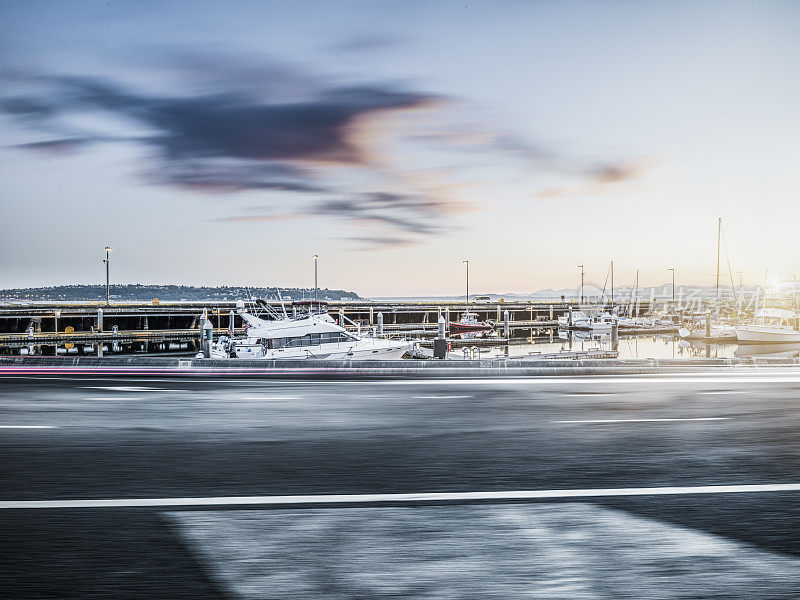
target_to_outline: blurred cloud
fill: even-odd
[[[122,84],[110,78],[38,73],[16,74],[0,99],[0,112],[37,135],[36,139],[15,147],[45,152],[71,152],[98,143],[121,142],[149,149],[149,158],[139,170],[146,183],[208,193],[267,192],[264,200],[281,212],[265,215],[261,209],[223,217],[220,221],[246,223],[317,216],[341,219],[371,230],[362,236],[350,238],[375,247],[394,247],[416,242],[454,225],[445,217],[476,208],[464,199],[465,184],[451,170],[414,168],[407,163],[417,157],[387,148],[409,142],[424,151],[428,148],[493,157],[503,164],[564,175],[579,184],[539,191],[537,197],[602,190],[637,176],[641,167],[625,163],[589,163],[527,141],[514,134],[472,124],[412,126],[399,117],[413,112],[445,108],[453,99],[397,84],[373,83],[351,85],[283,63],[222,55],[173,52],[164,55],[154,82],[169,81],[169,85]],[[367,36],[343,44],[351,50],[367,50],[393,40]]]

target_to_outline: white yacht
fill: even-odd
[[[577,323],[585,323],[589,321],[589,316],[580,310],[574,310],[572,313],[572,319],[570,324],[570,314],[567,312],[558,317],[558,326],[562,328],[577,327]]]
[[[800,314],[793,310],[781,308],[763,308],[756,312],[754,320],[752,324],[736,327],[736,334],[739,343],[795,343],[800,342]]]
[[[394,340],[353,334],[335,322],[327,312],[312,312],[294,318],[285,315],[269,320],[261,318],[247,312],[240,313],[246,325],[245,337],[238,338],[222,337],[212,345],[211,358],[287,359],[391,360],[400,359],[414,344],[406,340]]]

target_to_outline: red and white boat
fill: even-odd
[[[494,324],[490,321],[483,322],[478,320],[478,314],[470,312],[466,312],[462,314],[460,321],[454,322],[450,322],[449,325],[451,333],[489,332],[494,331]]]

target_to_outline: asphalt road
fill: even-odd
[[[235,505],[226,499],[243,496],[389,494],[793,484],[800,483],[800,375],[720,374],[716,375],[459,381],[204,381],[158,379],[0,380],[0,501],[174,499],[176,506],[29,509],[2,507],[0,597],[21,598],[285,598],[482,597],[599,598],[800,597],[800,492],[688,493],[514,501],[474,500],[335,502],[307,506]],[[215,499],[209,506],[195,507],[185,498]]]

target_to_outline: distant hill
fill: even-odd
[[[247,299],[253,297],[272,299],[277,299],[279,294],[286,300],[295,300],[305,298],[313,298],[315,290],[306,288],[285,288],[263,287],[229,286],[200,287],[196,286],[129,284],[111,286],[110,294],[112,300],[131,301],[147,301],[157,298],[164,301],[197,300]],[[68,301],[91,300],[104,300],[106,292],[104,285],[78,285],[55,286],[0,290],[0,301],[16,300],[21,301],[46,301],[61,300]],[[323,300],[359,300],[360,296],[353,291],[325,289],[318,290],[318,297]]]

